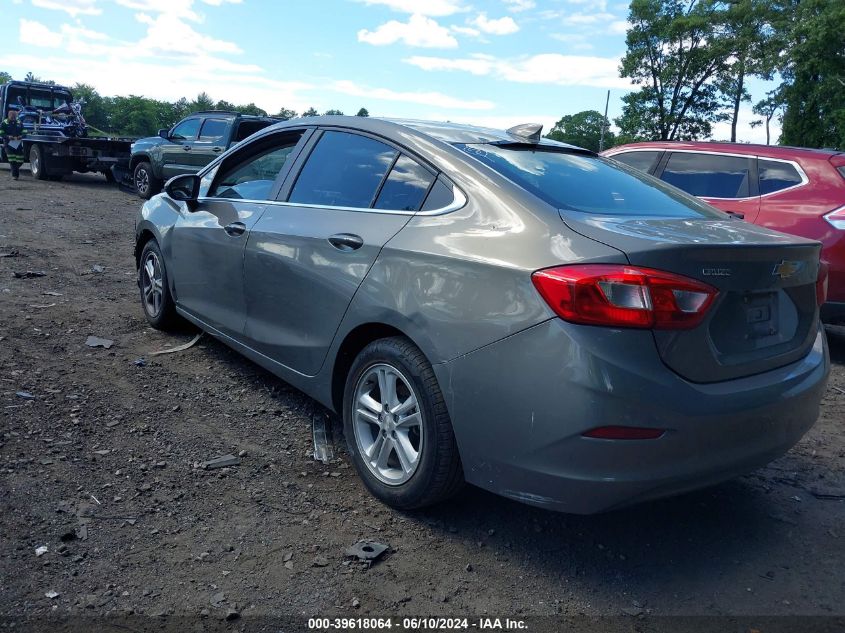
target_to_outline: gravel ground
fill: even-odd
[[[148,328],[138,302],[133,257],[133,220],[140,200],[108,185],[101,177],[75,175],[59,183],[34,181],[27,172],[14,184],[5,165],[0,171],[0,253],[16,252],[18,256],[0,258],[0,494],[0,619],[3,628],[26,630],[25,619],[51,615],[96,617],[132,614],[201,623],[226,621],[235,629],[254,618],[299,615],[381,616],[392,615],[607,616],[680,615],[845,615],[845,436],[845,328],[828,328],[833,370],[818,423],[795,449],[763,470],[712,489],[598,516],[566,516],[520,505],[470,487],[455,501],[423,512],[403,513],[384,507],[369,496],[343,455],[327,466],[311,459],[311,419],[328,413],[300,393],[207,336],[187,351],[152,357],[150,352],[190,341],[193,331],[168,336]],[[387,554],[371,568],[350,560],[344,549],[364,537],[390,545]],[[239,467],[205,471],[198,464],[226,453],[242,455]],[[89,334],[115,341],[110,349],[87,347]],[[12,272],[45,272],[43,277],[15,279]]]

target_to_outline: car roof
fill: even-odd
[[[602,154],[611,155],[626,150],[636,149],[641,150],[647,149],[664,150],[697,150],[718,153],[764,156],[774,158],[792,159],[799,158],[821,158],[826,159],[841,152],[831,149],[819,149],[774,145],[735,143],[715,141],[650,141],[620,145],[607,150]]]
[[[505,130],[450,122],[441,122],[425,120],[369,117],[325,115],[292,119],[276,125],[273,129],[302,125],[333,126],[348,127],[389,137],[400,135],[408,130],[450,144],[489,143],[526,143],[526,139],[509,133]],[[537,143],[531,143],[544,147],[555,147],[586,151],[582,148],[542,137]]]

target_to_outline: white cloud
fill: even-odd
[[[766,144],[765,122],[764,118],[754,114],[750,106],[741,106],[737,127],[737,142]],[[722,141],[729,141],[731,134],[731,121],[725,121],[713,124],[712,139]],[[776,144],[781,133],[781,128],[776,116],[770,123],[770,144]],[[763,124],[757,127],[751,127],[751,121],[762,120]]]
[[[439,17],[449,16],[461,11],[465,10],[459,3],[454,0],[361,0],[367,5],[382,5],[399,12]]]
[[[625,35],[632,25],[628,22],[624,20],[615,20],[609,25],[608,29],[608,33],[612,34]]]
[[[593,38],[584,33],[554,33],[549,36],[554,39],[568,44],[572,49],[581,50],[589,50],[593,49],[593,45],[591,41]]]
[[[485,13],[481,12],[473,22],[482,32],[495,35],[503,35],[515,33],[519,30],[519,27],[513,19],[509,16],[496,19],[488,19]]]
[[[473,37],[477,37],[481,34],[479,30],[469,27],[457,26],[453,25],[449,27],[452,32]]]
[[[495,104],[486,100],[463,100],[432,91],[428,92],[399,92],[384,88],[375,88],[359,85],[347,80],[334,82],[332,89],[344,94],[380,100],[406,102],[437,107],[470,110],[489,110],[494,108]]]
[[[568,15],[562,18],[562,22],[566,24],[579,26],[596,24],[597,23],[608,23],[614,21],[615,16],[609,13],[600,12],[596,13],[585,13],[581,12]]]
[[[25,19],[21,19],[19,23],[19,37],[20,43],[39,47],[54,48],[61,46],[62,38],[62,34],[52,32],[49,28],[39,22]]]
[[[388,45],[401,41],[410,46],[429,48],[454,48],[458,46],[457,40],[450,34],[448,29],[442,26],[432,19],[419,14],[412,14],[407,23],[392,20],[377,27],[374,31],[360,30],[357,35],[359,41],[378,46]]]
[[[32,0],[33,6],[45,9],[63,11],[67,13],[74,18],[80,15],[98,15],[103,11],[95,6],[98,0]]]
[[[520,83],[593,86],[598,87],[632,89],[629,81],[618,76],[619,58],[554,54],[539,54],[531,56],[512,59],[503,59],[479,55],[455,59],[438,57],[414,56],[403,61],[427,71],[441,71],[452,70],[468,72],[477,75],[489,75],[503,80]]]
[[[532,9],[536,7],[536,2],[533,0],[504,0],[505,3],[510,11],[515,12],[520,12]]]
[[[201,22],[202,18],[197,12],[193,10],[194,0],[115,0],[116,3],[124,7],[138,11],[165,14],[173,18],[187,19],[196,22]]]
[[[140,14],[136,19],[148,25],[147,35],[137,45],[144,50],[156,53],[175,53],[187,55],[193,55],[200,51],[207,53],[219,53],[238,54],[243,52],[235,43],[216,39],[200,33],[185,22],[170,15],[164,14],[151,18],[145,14]]]

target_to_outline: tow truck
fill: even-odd
[[[74,172],[98,172],[103,174],[108,182],[112,182],[128,168],[133,138],[89,135],[89,127],[82,114],[83,101],[74,101],[71,89],[60,85],[22,81],[10,81],[0,86],[0,103],[4,119],[9,109],[16,109],[26,131],[23,141],[24,156],[30,164],[32,175],[39,180],[57,180]],[[2,150],[2,161],[7,162],[6,150]]]

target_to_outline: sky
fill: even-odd
[[[201,92],[235,103],[254,103],[273,114],[283,107],[301,112],[312,106],[321,112],[333,108],[352,115],[365,106],[371,115],[455,121],[500,128],[526,122],[540,122],[547,132],[561,116],[588,109],[603,111],[608,88],[610,119],[621,114],[623,96],[633,88],[617,71],[624,52],[628,1],[607,0],[0,0],[0,69],[22,79],[28,71],[61,84],[89,83],[106,96],[135,94],[160,99],[193,98]],[[765,142],[765,129],[748,126],[754,118],[749,103],[741,110],[738,141]],[[768,86],[753,81],[750,88],[754,102],[762,98]],[[728,124],[717,124],[714,139],[729,139]]]

